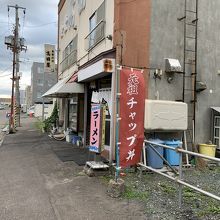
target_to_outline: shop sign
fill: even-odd
[[[99,153],[100,151],[100,141],[101,129],[100,127],[101,123],[101,104],[92,104],[91,109],[91,115],[90,132],[90,143],[89,150],[93,152]]]
[[[46,44],[44,45],[45,47],[45,55],[44,70],[46,72],[54,72],[55,70],[55,46],[53,45]]]
[[[103,105],[101,111],[102,109],[101,113],[102,111],[102,136],[101,134],[102,138],[101,141],[102,139],[101,146],[101,151],[105,150],[104,149],[105,141],[105,133],[106,119],[106,105]]]
[[[120,94],[121,92],[120,101],[120,118],[121,118],[119,126],[119,138],[120,146],[119,144],[120,152],[120,167],[126,167],[137,164],[140,160],[144,137],[144,111],[145,89],[145,83],[142,71],[133,69],[123,68],[120,72]]]

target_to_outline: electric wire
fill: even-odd
[[[51,22],[38,25],[32,26],[24,26],[24,28],[36,28],[49,25],[52,24],[57,24],[57,22],[55,21],[53,22]]]
[[[0,73],[1,74],[4,73],[12,67],[12,65],[11,65],[2,71]],[[1,76],[2,75],[0,75],[0,76]]]
[[[12,73],[4,75],[0,75],[0,78],[6,77],[12,75]]]

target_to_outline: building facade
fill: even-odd
[[[24,104],[28,107],[26,108],[30,108],[32,103],[31,87],[32,86],[26,86],[25,91],[25,101]]]
[[[21,105],[25,104],[25,90],[20,90],[20,103]]]
[[[11,104],[11,98],[6,98],[0,97],[0,104],[9,105]]]
[[[188,120],[188,127],[195,130],[192,139],[194,138],[195,144],[205,143],[210,140],[219,146],[219,109],[220,103],[219,96],[220,92],[219,85],[220,81],[219,68],[219,64],[218,60],[220,56],[219,51],[219,42],[218,44],[219,35],[216,26],[220,17],[218,10],[220,7],[220,2],[216,0],[212,1],[199,0],[196,6],[196,0],[186,1],[153,0],[151,3],[149,54],[149,66],[163,70],[163,76],[159,79],[155,79],[153,69],[149,74],[149,84],[148,82],[149,99],[155,99],[168,100],[183,100],[183,90],[186,98],[188,88],[188,93],[192,93],[190,100],[186,101],[189,109],[192,102],[196,103],[194,111],[188,112],[189,117],[193,115],[195,122],[192,127],[192,121]],[[174,73],[170,82],[168,78],[170,75],[165,73],[165,58],[174,58],[179,60],[182,68],[186,75],[185,80],[185,91],[184,92],[183,73]],[[200,90],[202,84],[204,91]],[[196,79],[194,76],[196,73]]]
[[[71,122],[74,109],[83,114],[77,116],[77,122],[81,124],[81,129],[77,130],[79,135],[83,137],[84,146],[88,146],[90,141],[91,113],[91,108],[92,104],[99,103],[105,104],[107,109],[104,123],[105,128],[104,143],[102,153],[107,159],[111,160],[115,158],[115,102],[116,96],[115,92],[116,82],[116,64],[128,66],[141,67],[148,66],[148,46],[147,42],[149,38],[149,18],[145,15],[149,8],[149,3],[146,1],[132,1],[132,4],[123,4],[119,1],[100,0],[88,1],[70,1],[60,0],[58,8],[58,52],[58,78],[61,80],[72,76],[77,75],[76,83],[84,85],[84,95],[72,92],[71,97],[62,98],[60,102],[60,118],[65,121],[66,127],[71,127]],[[77,103],[73,99],[79,100],[77,107],[72,106],[71,103]],[[136,15],[137,8],[139,12],[138,16],[135,21],[132,17]],[[139,33],[133,35],[134,30]],[[147,96],[147,89],[145,92]],[[127,19],[122,18],[127,17]]]
[[[43,99],[42,98],[42,94],[43,96],[44,92],[51,88],[57,81],[57,72],[45,73],[44,70],[44,63],[34,62],[33,63],[31,70],[31,97],[32,95],[31,101],[32,105],[35,103],[42,103]],[[43,101],[47,102],[51,102],[53,100],[49,98],[48,98]]]
[[[216,28],[219,17],[217,8],[220,8],[220,4],[217,0],[213,1],[199,1],[198,6],[196,0],[188,1],[176,0],[138,0],[134,1],[110,0],[96,0],[92,1],[80,0],[60,0],[58,7],[58,79],[68,82],[71,80],[84,86],[83,94],[76,91],[69,91],[60,100],[60,118],[65,121],[66,127],[71,127],[71,121],[77,121],[81,128],[74,130],[83,137],[84,146],[89,146],[91,105],[95,103],[107,103],[108,110],[105,121],[105,141],[103,153],[109,160],[115,159],[115,124],[116,112],[115,108],[116,96],[115,87],[117,72],[117,65],[143,69],[146,87],[143,93],[146,99],[178,101],[187,102],[186,98],[188,95],[188,116],[193,118],[188,120],[189,132],[190,139],[196,144],[211,140],[219,146],[219,104],[219,69],[218,60],[219,54],[218,41],[219,35]],[[179,71],[169,72],[165,63],[171,60],[179,61],[180,67]],[[182,138],[182,134],[176,134],[165,134],[165,136]]]

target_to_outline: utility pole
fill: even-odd
[[[9,132],[14,134],[15,130],[15,124],[14,120],[15,120],[17,116],[14,114],[18,111],[18,118],[17,118],[18,122],[18,126],[20,126],[20,102],[19,81],[20,78],[19,73],[19,55],[20,51],[25,50],[26,52],[27,48],[24,44],[24,38],[19,38],[19,21],[18,10],[21,9],[23,10],[24,14],[26,9],[17,5],[14,6],[8,5],[8,10],[9,12],[10,8],[14,8],[15,10],[15,24],[14,33],[13,37],[12,35],[5,37],[5,44],[7,45],[7,49],[11,49],[13,53],[13,62],[12,83],[11,104],[11,110],[9,126]],[[16,102],[16,112],[14,110],[14,105]],[[14,92],[14,89],[16,89],[16,92]]]
[[[19,78],[18,74],[19,70],[19,50],[18,46],[19,32],[18,30],[19,26],[18,7],[16,4],[15,9],[15,34],[16,32],[15,41],[15,49],[16,63],[15,80],[15,102],[16,106],[15,107],[16,111],[15,118],[16,122],[18,122],[18,126],[20,126],[20,100],[19,83]]]

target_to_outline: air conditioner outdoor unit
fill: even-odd
[[[177,73],[182,71],[182,69],[180,63],[178,59],[165,58],[165,72],[170,73],[172,73],[177,72]]]
[[[144,127],[146,130],[150,130],[171,131],[182,131],[187,129],[187,123],[188,119],[187,114],[188,110],[187,109],[187,104],[182,102],[169,101],[159,100],[152,100],[146,99],[145,102],[145,112]]]

